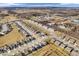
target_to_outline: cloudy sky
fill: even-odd
[[[71,3],[0,3],[0,7],[79,7],[79,4]]]

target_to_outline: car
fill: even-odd
[[[33,48],[32,46],[32,51],[34,51],[38,49],[34,47]]]

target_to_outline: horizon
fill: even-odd
[[[0,7],[79,7],[79,4],[77,3],[0,3]]]

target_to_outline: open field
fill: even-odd
[[[18,28],[13,24],[11,25],[13,29],[9,34],[8,34],[1,37],[0,38],[0,47],[6,45],[7,44],[8,45],[16,42],[17,41],[22,40],[24,37],[18,32]]]
[[[36,56],[58,56],[56,55],[61,56],[68,56],[70,54],[66,51],[63,51],[65,50],[61,48],[57,48],[59,47],[53,44],[49,44],[44,47],[40,49],[39,49],[36,51],[32,53],[31,54],[31,55]]]

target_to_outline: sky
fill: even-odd
[[[0,7],[79,7],[79,4],[75,3],[0,3]]]

